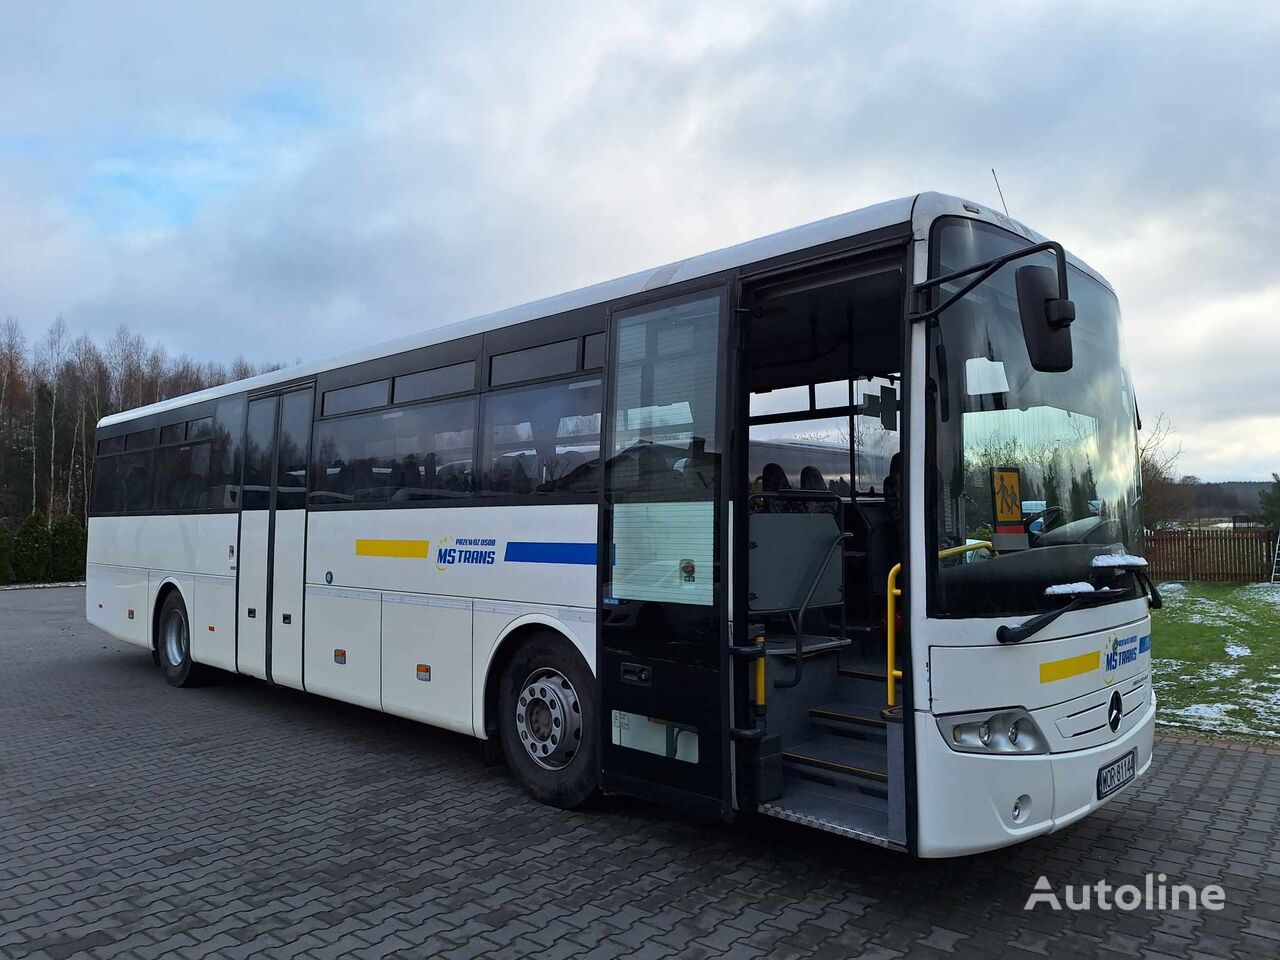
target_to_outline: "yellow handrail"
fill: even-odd
[[[988,541],[975,541],[966,544],[941,550],[938,554],[938,558],[942,559],[972,551],[978,549],[985,548],[993,552],[994,550],[992,543]]]
[[[896,682],[903,678],[902,671],[896,668],[896,616],[897,598],[903,594],[897,586],[897,579],[902,567],[900,562],[891,568],[887,580],[887,617],[886,624],[887,646],[887,670],[886,674],[887,694],[887,703],[890,708],[896,706]],[[982,548],[994,550],[990,541],[978,541],[939,551],[938,558],[942,559]]]
[[[896,584],[898,575],[902,568],[901,563],[897,563],[891,569],[888,575],[887,616],[886,626],[887,634],[887,702],[889,707],[896,706],[896,681],[902,678],[902,672],[896,668],[896,598],[902,595]]]

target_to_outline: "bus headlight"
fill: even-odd
[[[1049,752],[1048,742],[1029,713],[1020,707],[1000,711],[951,715],[937,718],[938,727],[949,746],[954,750],[961,752],[996,754],[1040,754]]]

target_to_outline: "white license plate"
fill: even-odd
[[[1097,799],[1101,800],[1113,794],[1134,780],[1136,776],[1136,750],[1132,750],[1118,759],[1099,769],[1097,775]]]

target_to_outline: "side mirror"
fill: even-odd
[[[1056,269],[1041,265],[1025,265],[1017,269],[1015,279],[1019,311],[1027,350],[1032,367],[1039,372],[1066,372],[1073,367],[1073,355],[1070,325],[1075,317],[1074,301],[1059,298],[1059,277]]]
[[[879,414],[882,429],[892,432],[898,430],[898,392],[894,387],[882,384],[879,395]]]

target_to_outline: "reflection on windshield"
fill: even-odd
[[[1058,601],[1044,592],[1055,585],[1088,581],[1098,587],[1123,585],[1112,572],[1101,577],[1091,564],[1096,554],[1118,550],[1142,552],[1134,407],[1122,346],[1118,305],[1109,290],[1080,270],[1070,267],[1069,288],[1078,315],[1071,329],[1075,364],[1067,373],[1041,373],[1029,365],[1017,307],[1013,273],[1021,263],[1006,267],[948,311],[932,326],[929,356],[936,400],[932,425],[937,468],[933,506],[938,550],[989,541],[993,550],[978,549],[940,559],[930,602],[934,614],[953,616],[1016,614],[1046,609]],[[1024,240],[990,225],[955,219],[938,225],[936,273],[948,273],[1025,245]]]
[[[1070,520],[1101,516],[1101,500],[1094,464],[1101,460],[1097,419],[1050,407],[1037,407],[1026,410],[964,411],[962,427],[966,534],[969,538],[991,540],[995,533],[991,486],[991,470],[1014,468],[1020,476],[1020,507],[1024,515],[1042,514],[1032,532],[1055,528]]]

